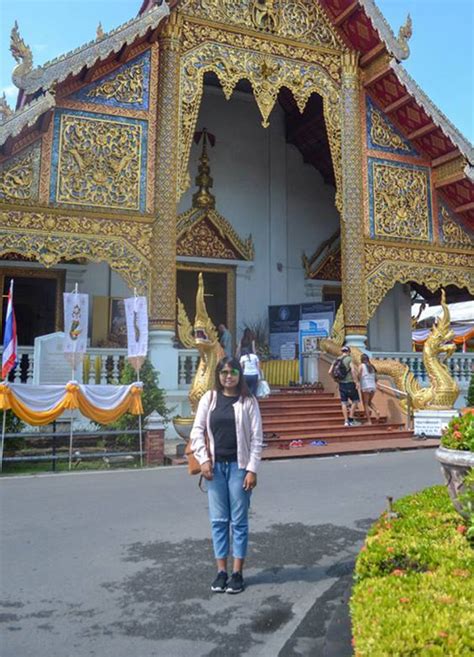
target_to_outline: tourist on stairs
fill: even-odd
[[[240,364],[242,368],[246,384],[252,394],[256,397],[259,379],[263,378],[259,358],[253,351],[251,348],[243,348],[241,357],[240,358]]]
[[[378,421],[380,414],[372,401],[376,391],[376,369],[371,362],[369,356],[364,353],[361,356],[361,363],[359,367],[358,373],[366,418],[368,424],[372,424],[370,411],[372,410],[375,414]]]
[[[329,374],[335,379],[339,386],[340,397],[345,426],[355,426],[361,424],[354,419],[354,414],[360,399],[358,391],[355,383],[358,379],[358,373],[351,356],[351,351],[349,346],[343,346],[341,350],[341,354],[332,364],[329,370]]]

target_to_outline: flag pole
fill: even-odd
[[[14,280],[12,277],[10,284],[5,322],[4,329],[4,340],[2,356],[2,363],[1,374],[4,384],[8,384],[8,376],[11,371],[17,364],[17,335],[16,322],[13,304],[13,296]],[[6,425],[6,410],[3,408],[2,430],[0,450],[0,472],[3,472],[3,461],[4,445]]]
[[[140,467],[143,468],[143,447],[142,424],[142,416],[141,412],[138,416],[139,434],[139,439],[140,461]],[[136,372],[137,382],[140,382],[140,378],[139,371],[140,370],[138,362],[138,356],[136,362]],[[137,292],[136,287],[134,287],[134,298],[135,312],[136,308]]]
[[[71,409],[70,414],[70,425],[69,448],[69,462],[68,466],[69,472],[72,468],[72,459],[73,437],[73,409]],[[77,343],[78,342],[74,341],[74,346],[72,354],[72,381],[76,380],[75,379],[76,351]],[[76,300],[77,302],[78,286],[78,282],[75,285],[74,293],[76,296]]]
[[[3,410],[2,431],[1,439],[0,456],[0,472],[4,471],[3,470],[3,460],[4,444],[6,425],[6,410]]]

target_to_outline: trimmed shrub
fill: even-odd
[[[397,501],[394,506],[396,517],[390,517],[385,513],[371,529],[356,563],[354,588],[350,603],[356,657],[386,657],[439,656],[462,657],[474,651],[474,553],[466,537],[466,528],[453,508],[445,487],[437,486]]]

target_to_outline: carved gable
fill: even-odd
[[[326,15],[317,2],[313,0],[185,0],[179,7],[183,14],[193,16],[210,21],[224,23],[249,30],[261,32],[292,40],[339,50],[343,48],[343,44]]]
[[[178,217],[177,232],[177,255],[182,256],[210,258],[240,260],[253,260],[254,254],[253,244],[250,235],[246,240],[242,240],[234,230],[228,221],[213,209],[203,209],[193,208]]]

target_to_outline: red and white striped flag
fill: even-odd
[[[2,360],[2,370],[1,375],[3,380],[5,380],[10,372],[15,366],[17,362],[17,336],[16,323],[13,305],[13,280],[12,278],[8,295],[7,310],[4,331],[4,336]]]

